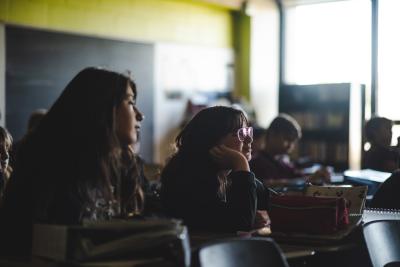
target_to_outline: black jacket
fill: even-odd
[[[195,169],[185,166],[181,166],[176,169],[167,165],[162,174],[162,182],[161,197],[166,215],[173,217],[183,219],[185,224],[191,229],[210,231],[216,231],[233,232],[238,230],[242,230],[246,231],[251,229],[254,223],[255,215],[257,209],[268,209],[268,190],[257,180],[252,172],[242,171],[233,172],[229,174],[228,179],[230,183],[227,188],[226,192],[226,196],[222,196],[218,193],[220,185],[215,171],[207,169]]]

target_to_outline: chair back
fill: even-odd
[[[400,171],[396,171],[386,180],[380,185],[373,197],[370,204],[370,207],[375,208],[396,209],[400,209],[400,194],[398,193],[398,189],[400,186]]]
[[[288,267],[288,264],[281,250],[273,240],[269,238],[235,238],[233,239],[227,239],[213,242],[205,245],[200,248],[194,258],[198,260],[197,264],[201,267],[246,267],[250,266],[255,267]]]
[[[370,257],[373,267],[391,267],[400,266],[400,220],[378,220],[369,222],[363,225],[363,230],[364,236]]]

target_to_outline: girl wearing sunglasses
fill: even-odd
[[[162,185],[161,196],[166,214],[172,217],[183,219],[186,225],[195,230],[209,230],[235,232],[240,230],[245,231],[263,227],[269,224],[266,211],[269,197],[268,192],[250,170],[248,162],[251,158],[252,128],[248,126],[248,122],[243,112],[234,108],[218,106],[202,110],[187,124],[177,137],[175,143],[177,150],[165,167],[162,174]]]

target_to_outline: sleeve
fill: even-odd
[[[191,179],[192,182],[191,189],[185,192],[181,197],[175,196],[175,215],[183,219],[186,224],[193,229],[204,230],[214,230],[226,232],[232,232],[240,230],[247,231],[252,228],[254,221],[256,208],[257,198],[255,178],[253,173],[244,171],[230,173],[229,178],[232,182],[228,188],[225,201],[218,193],[218,183],[216,177],[208,177],[205,179],[202,177],[195,180]]]
[[[237,172],[233,172],[229,177],[232,182],[229,189],[227,193],[227,216],[234,224],[238,226],[238,230],[250,230],[252,227],[254,222],[255,214],[257,207],[257,189],[255,175],[251,172],[239,171]]]
[[[256,184],[257,196],[257,210],[269,210],[270,196],[270,192],[266,186],[264,186],[262,182],[256,178],[255,180]]]

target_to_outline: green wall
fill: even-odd
[[[235,95],[239,97],[243,97],[247,100],[251,99],[250,98],[250,62],[251,28],[251,21],[250,17],[242,12],[236,12],[233,14],[234,22],[234,29],[233,40],[235,55],[236,64],[235,69]]]
[[[235,95],[249,99],[250,85],[250,17],[240,12],[231,10],[227,8],[205,3],[198,0],[0,0],[0,23],[17,25],[56,31],[76,33],[86,35],[149,42],[170,42],[218,47],[234,48],[236,60],[235,73]]]
[[[3,23],[27,26],[38,28],[100,36],[140,41],[160,41],[186,43],[219,47],[232,47],[232,37],[233,27],[231,11],[226,8],[190,0],[64,0],[0,0],[0,19]]]

